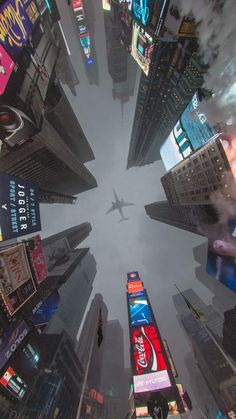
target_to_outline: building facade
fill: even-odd
[[[223,336],[223,345],[228,354],[230,355],[232,359],[236,362],[236,305],[234,309],[228,310],[224,313],[224,317]]]

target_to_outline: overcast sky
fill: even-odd
[[[192,394],[184,361],[190,349],[188,342],[176,319],[176,314],[171,297],[175,293],[174,282],[182,289],[192,288],[204,299],[205,303],[211,303],[212,295],[196,278],[194,272],[195,263],[193,257],[192,248],[204,242],[204,238],[174,228],[149,219],[144,210],[144,205],[165,198],[160,179],[165,170],[161,161],[148,166],[126,170],[126,166],[140,73],[138,72],[135,95],[124,107],[124,119],[121,118],[121,105],[112,99],[112,83],[107,67],[102,1],[94,1],[97,9],[95,26],[96,36],[96,46],[99,65],[100,81],[99,87],[89,85],[85,74],[78,42],[75,38],[75,31],[70,20],[67,2],[59,0],[61,12],[63,6],[62,22],[71,51],[73,63],[81,83],[77,88],[77,97],[72,97],[67,91],[80,123],[95,154],[95,160],[86,165],[99,182],[97,188],[79,195],[76,206],[53,204],[55,205],[41,205],[42,235],[44,237],[88,220],[92,225],[92,233],[83,245],[89,246],[97,261],[97,273],[94,283],[93,293],[101,292],[109,310],[109,319],[119,319],[124,329],[126,342],[126,364],[128,359],[128,328],[125,289],[127,271],[138,270],[145,284],[163,337],[167,339],[182,381]],[[119,223],[120,215],[115,212],[105,215],[106,211],[110,208],[113,197],[112,190],[113,186],[121,198],[136,204],[123,211],[130,221]]]

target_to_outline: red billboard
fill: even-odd
[[[48,272],[45,255],[44,254],[40,235],[37,235],[33,237],[28,241],[27,247],[33,269],[36,282],[39,284],[44,281],[47,277],[48,276]]]
[[[0,378],[0,384],[7,389],[10,393],[16,397],[21,400],[24,396],[26,392],[28,387],[27,386],[24,382],[14,370],[13,368],[9,367],[8,368]]]
[[[139,280],[137,281],[129,282],[127,285],[128,293],[132,293],[142,291],[144,290],[143,284],[141,280]]]
[[[150,325],[135,328],[132,330],[131,335],[132,350],[134,367],[134,373],[139,375],[154,372],[160,371],[167,370],[167,366],[164,357],[162,353],[160,337],[159,337],[156,326]]]
[[[2,95],[3,94],[8,83],[10,77],[15,65],[14,61],[11,58],[5,50],[1,44],[0,47],[0,95]]]

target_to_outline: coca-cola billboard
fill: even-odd
[[[133,329],[131,333],[132,350],[133,356],[133,367],[135,375],[140,375],[149,373],[159,371],[167,370],[167,366],[162,352],[161,343],[157,330],[156,326],[152,325],[138,327]]]

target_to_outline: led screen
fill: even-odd
[[[139,419],[139,418],[146,419],[151,419],[151,416],[149,416],[148,411],[147,405],[143,406],[136,407],[135,412],[136,410],[136,419],[138,418]]]
[[[133,329],[131,333],[131,348],[133,360],[133,366],[134,374],[142,375],[148,373],[157,371],[166,370],[167,366],[162,352],[160,338],[158,334],[156,326],[152,325],[143,326]]]
[[[0,95],[2,95],[3,94],[5,90],[12,72],[15,64],[11,58],[7,53],[3,47],[4,46],[0,45]]]
[[[155,372],[139,376],[135,376],[133,377],[134,383],[134,392],[137,393],[141,393],[145,392],[158,390],[171,387],[170,379],[169,378],[168,373],[165,369],[164,371]]]
[[[30,238],[30,239],[27,243],[27,248],[30,259],[34,272],[34,277],[38,285],[46,279],[48,275],[48,271],[46,263],[46,259],[44,253],[40,235],[36,235],[36,236]]]
[[[150,64],[151,62],[153,53],[154,45],[152,37],[145,32],[137,23],[133,23],[132,39],[131,54],[135,60],[147,76],[149,73]]]
[[[132,298],[142,296],[146,295],[145,294],[145,292],[143,291],[140,291],[136,292],[128,293],[128,298]]]
[[[13,395],[17,398],[21,400],[24,396],[26,392],[28,387],[27,386],[21,378],[14,370],[13,368],[9,367],[8,368],[0,378],[0,384]]]
[[[169,170],[181,161],[186,158],[194,151],[198,149],[212,139],[217,137],[219,135],[213,126],[208,122],[206,114],[199,108],[200,102],[198,93],[195,93],[191,101],[188,105],[175,126],[161,147],[160,152],[162,160],[166,169]]]
[[[131,272],[127,274],[128,282],[139,281],[140,279],[139,275],[137,271],[133,271],[135,272]]]
[[[153,321],[150,309],[147,301],[145,297],[136,297],[138,298],[133,298],[129,300],[129,307],[130,313],[131,325],[134,326],[143,325],[151,323]]]
[[[32,318],[32,321],[36,327],[37,326],[47,325],[47,324],[56,312],[60,302],[60,297],[58,291],[54,291],[43,303],[34,314]]]
[[[111,9],[111,0],[103,0],[103,10],[110,11]]]
[[[133,0],[132,3],[132,12],[135,19],[140,23],[145,26],[149,23],[152,12],[154,1],[155,0]]]
[[[139,281],[129,282],[127,286],[128,292],[129,293],[137,292],[145,290],[144,289],[143,284],[141,280]]]

